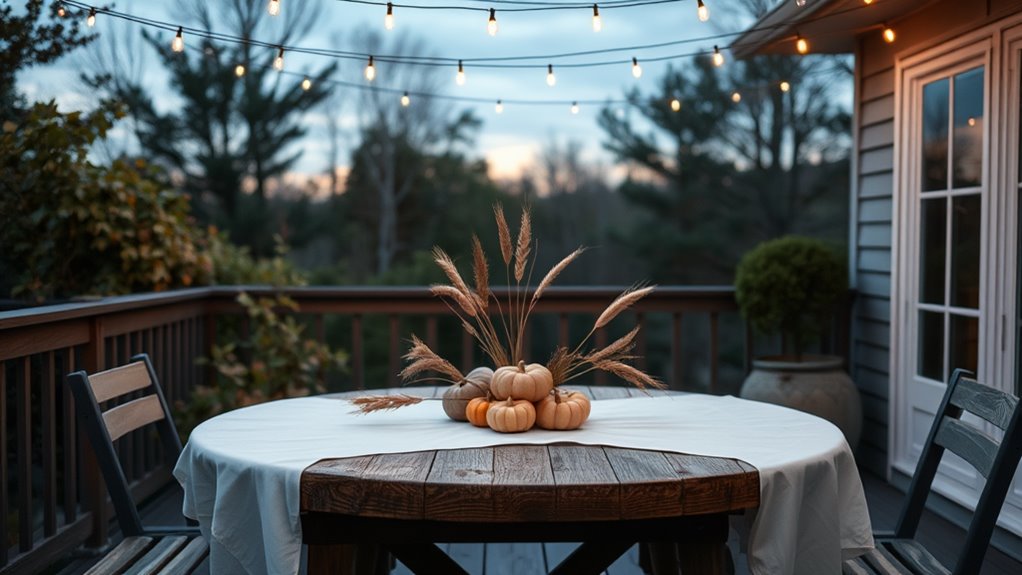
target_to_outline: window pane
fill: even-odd
[[[983,113],[984,93],[984,70],[980,67],[955,76],[954,107],[954,129],[953,148],[954,188],[980,186],[982,174],[984,121]]]
[[[918,363],[917,370],[920,376],[943,382],[944,334],[944,313],[919,311]]]
[[[981,195],[976,195],[960,196],[952,198],[952,212],[951,305],[979,309],[980,271]]]
[[[949,114],[949,79],[945,78],[926,85],[923,89],[923,106],[922,115],[923,129],[922,190],[926,191],[947,189],[948,185],[947,175]]]
[[[961,316],[951,315],[950,336],[951,341],[950,360],[950,369],[963,368],[976,372],[978,364],[978,352],[979,322],[978,318]]]
[[[946,213],[947,199],[943,198],[926,199],[921,202],[920,275],[920,300],[925,303],[944,304],[946,245]]]

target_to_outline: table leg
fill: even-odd
[[[469,575],[464,569],[433,543],[425,543],[423,544],[387,544],[387,549],[399,560],[414,573],[422,575]]]
[[[679,572],[679,566],[677,549],[677,545],[672,542],[650,542],[646,545],[650,553],[648,558],[650,571],[653,575],[677,575]]]
[[[616,541],[614,542],[586,542],[581,545],[551,571],[549,575],[577,575],[593,573],[597,574],[602,573],[634,544],[632,541]]]
[[[690,543],[681,543],[677,544],[679,561],[682,575],[695,574],[726,575],[727,571],[727,561],[726,557],[729,553],[725,543],[713,542]]]
[[[307,561],[308,569],[308,575],[354,575],[355,569],[356,546],[352,545],[335,544],[331,545],[309,544]]]

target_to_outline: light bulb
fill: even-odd
[[[735,104],[740,103],[742,98],[740,93],[736,91],[732,93],[731,98],[732,102],[737,103]]]
[[[496,35],[498,30],[498,26],[497,21],[495,15],[495,9],[490,8],[489,17],[487,25],[487,30],[488,34],[492,37]]]
[[[457,85],[462,86],[466,83],[466,76],[464,71],[463,66],[462,60],[458,60],[458,69],[455,80]]]
[[[680,111],[681,107],[681,101],[677,98],[672,98],[670,102],[670,107],[672,111],[676,112]]]
[[[719,67],[723,65],[725,61],[723,54],[719,50],[718,46],[714,45],[714,51],[712,59],[715,66]]]
[[[548,72],[546,77],[546,81],[547,85],[551,87],[555,86],[556,82],[556,78],[552,68],[552,64],[548,64]]]
[[[237,78],[238,77],[242,77],[245,75],[246,69],[244,65],[239,64],[235,67],[234,72]]]
[[[268,12],[271,16],[275,16],[279,15],[280,11],[280,4],[279,0],[270,0],[267,7]]]
[[[872,4],[873,0],[863,0],[863,1],[865,5],[869,5]]]
[[[387,9],[384,21],[384,25],[386,30],[393,30],[394,26],[393,6],[391,2],[387,2]]]
[[[893,43],[896,39],[896,35],[894,30],[888,26],[884,25],[884,28],[882,34],[885,42],[889,43]]]
[[[87,17],[87,27],[94,27],[96,20],[96,10],[93,6],[90,10]]]
[[[806,0],[795,0],[796,5],[799,7],[804,7],[806,3]]]
[[[593,13],[592,24],[594,32],[600,32],[602,29],[602,21],[599,12],[598,5],[594,4],[593,7]]]
[[[410,98],[408,92],[404,92],[402,96],[400,101],[402,106],[407,108],[410,104]]]
[[[804,55],[809,52],[809,44],[807,40],[799,35],[797,35],[796,44],[796,49],[798,53]]]
[[[62,18],[66,16],[66,10],[63,4],[64,3],[62,3],[58,5],[57,11],[57,15]]]
[[[787,92],[789,91],[791,87],[789,82],[785,81],[781,81],[779,85],[780,88],[782,92]]]
[[[502,114],[504,110],[504,106],[502,102],[502,100],[497,100],[495,107],[495,113],[500,114]]]
[[[282,71],[284,67],[284,48],[280,46],[278,54],[273,63],[273,67],[278,71]]]
[[[704,22],[708,21],[709,17],[709,11],[702,0],[698,0],[697,9],[697,15],[700,21]]]
[[[370,55],[369,60],[364,72],[364,75],[367,81],[373,81],[376,76],[376,71],[374,63],[374,57]]]
[[[304,78],[301,84],[301,88],[305,91],[309,91],[312,87],[312,83],[310,79],[307,77],[305,78]]]
[[[579,105],[577,102],[573,102],[571,106],[571,113],[576,116],[579,112],[580,108],[579,109]]]
[[[177,53],[184,52],[183,30],[180,26],[171,44],[171,48],[173,52]]]
[[[637,60],[634,56],[632,59],[632,73],[633,77],[637,79],[641,77],[642,73],[642,69]]]

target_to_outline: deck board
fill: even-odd
[[[506,572],[500,569],[493,571],[484,568],[487,564],[505,567],[511,565],[512,553],[526,555],[534,565],[555,564],[572,549],[572,544],[543,544],[520,544],[512,549],[506,544],[463,544],[443,545],[459,564],[472,574],[489,575]],[[945,565],[953,564],[965,532],[932,512],[925,511],[921,522],[919,540]],[[868,473],[862,476],[874,529],[891,529],[896,519],[904,494],[877,477]],[[172,524],[180,522],[181,494],[175,490],[158,498],[142,508],[143,521],[147,524]],[[1022,564],[999,550],[992,547],[986,555],[981,575],[1008,575],[1022,572]],[[638,566],[638,548],[634,547],[608,569],[607,575],[639,575],[641,571]],[[59,575],[81,575],[99,558],[74,560],[55,572]],[[733,531],[729,544],[735,559],[736,575],[748,575],[745,556],[738,553],[737,539]],[[409,575],[411,571],[399,564],[392,574]],[[207,559],[197,572],[203,575],[209,573]]]

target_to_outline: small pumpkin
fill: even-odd
[[[522,399],[509,399],[491,404],[486,414],[486,421],[490,428],[496,431],[504,433],[514,433],[528,431],[536,422],[536,411],[534,406],[530,401]]]
[[[460,381],[454,384],[445,390],[442,400],[442,407],[449,418],[459,421],[467,421],[466,410],[469,400],[486,395],[489,389],[493,371],[487,367],[480,367],[472,370]]]
[[[490,390],[496,399],[501,400],[510,398],[527,400],[533,402],[543,399],[553,388],[553,377],[550,371],[544,366],[540,364],[530,364],[526,365],[524,361],[520,361],[517,366],[507,366],[498,368],[494,373],[491,382]]]
[[[555,390],[536,404],[536,424],[543,429],[554,430],[571,430],[579,428],[589,417],[591,406],[590,400],[584,393],[576,391],[569,391]]]
[[[473,425],[479,427],[488,427],[487,416],[488,411],[492,405],[492,398],[488,393],[486,396],[474,398],[468,401],[466,408],[466,420]]]

